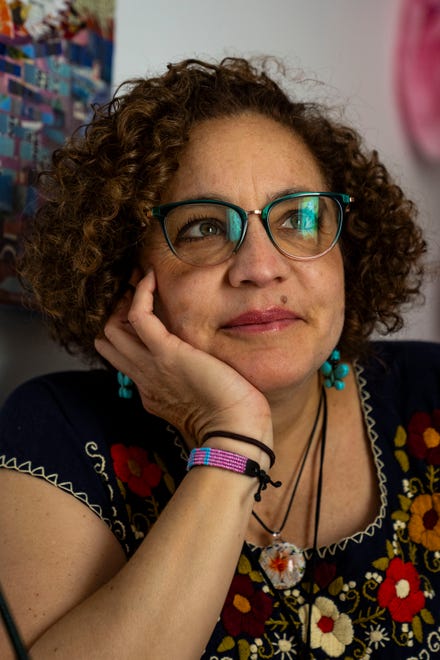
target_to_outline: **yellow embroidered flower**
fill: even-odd
[[[408,526],[410,538],[415,542],[420,543],[429,550],[434,551],[440,550],[440,493],[434,493],[433,495],[427,494],[420,495],[415,499],[410,508],[411,517]]]
[[[346,645],[350,644],[353,639],[353,627],[350,618],[345,614],[341,614],[335,604],[329,599],[325,597],[318,597],[312,607],[311,618],[311,635],[310,644],[312,649],[320,648],[330,657],[339,657],[344,653]],[[302,631],[303,639],[306,640],[308,627],[308,606],[304,606],[299,610],[299,614],[302,624]]]

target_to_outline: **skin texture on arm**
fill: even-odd
[[[127,564],[117,542],[101,520],[74,498],[35,478],[1,470],[0,478],[0,523],[2,531],[0,562],[5,591],[25,641],[34,659],[84,657],[90,659],[133,657],[168,659],[178,651],[180,658],[189,660],[200,656],[220,613],[241,548],[257,485],[254,479],[215,469],[195,469],[190,472],[133,558]],[[8,642],[0,637],[1,658],[14,658],[7,650]]]
[[[158,660],[179,656],[182,660],[200,657],[221,611],[243,543],[258,485],[257,479],[214,468],[195,468],[190,471],[133,557],[127,564],[117,541],[100,519],[73,497],[38,479],[4,470],[0,471],[0,527],[3,533],[0,548],[0,573],[12,609],[34,660],[52,658],[150,658]],[[214,428],[236,429],[245,434],[255,436],[271,445],[271,417],[267,401],[253,386],[227,365],[171,335],[151,311],[155,277],[152,273],[139,284],[134,300],[126,298],[108,323],[105,338],[97,343],[102,354],[134,378],[147,409],[175,423],[179,421],[181,430],[197,444],[201,433]],[[268,456],[258,448],[247,446],[246,455],[268,469]],[[228,441],[228,449],[233,449],[234,441]]]
[[[3,588],[25,644],[29,646],[48,626],[112,577],[126,562],[124,554],[118,542],[105,524],[89,509],[69,494],[40,479],[13,471],[2,469],[0,473],[0,526],[1,530],[0,551],[0,571]],[[7,652],[8,645],[4,629],[0,626],[0,658],[14,658],[12,652]]]

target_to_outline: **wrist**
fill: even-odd
[[[262,468],[260,464],[247,456],[222,449],[206,446],[192,449],[189,456],[187,467],[188,471],[195,467],[208,467],[221,469],[256,479],[258,483],[258,487],[253,499],[257,501],[261,501],[261,492],[265,490],[269,484],[277,489],[282,485],[280,481],[274,482],[270,477],[266,470]],[[262,452],[267,456],[266,451]]]
[[[227,431],[219,430],[215,430],[209,432],[204,435],[201,441],[201,446],[233,452],[246,456],[260,465],[262,469],[267,470],[271,468],[275,461],[275,455],[271,447],[259,439]]]

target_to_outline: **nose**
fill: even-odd
[[[272,282],[285,280],[290,271],[290,260],[280,252],[271,241],[258,215],[251,211],[249,215],[249,220],[246,234],[243,242],[237,253],[232,258],[228,273],[230,284],[235,287],[245,284],[253,284],[260,287],[268,285]]]

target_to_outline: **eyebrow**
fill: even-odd
[[[317,191],[304,186],[296,186],[277,191],[271,195],[267,195],[265,205],[280,198],[290,194],[313,192],[324,192],[323,190]],[[198,200],[223,201],[221,202],[236,204],[235,202],[221,195],[209,192],[202,192],[198,194],[186,197],[177,201],[184,202],[194,200]]]

